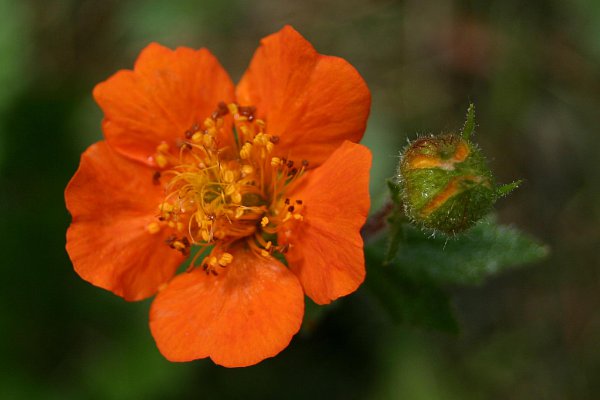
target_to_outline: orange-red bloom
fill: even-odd
[[[369,209],[368,180],[372,154],[357,142],[362,138],[370,105],[370,92],[356,70],[343,59],[321,55],[290,26],[263,39],[237,89],[216,59],[207,50],[169,49],[153,43],[142,51],[133,70],[121,70],[94,89],[94,97],[104,112],[104,140],[89,147],[82,156],[80,166],[64,193],[73,221],[67,233],[67,250],[79,276],[128,300],[138,300],[157,294],[150,311],[150,327],[160,352],[172,362],[209,357],[219,364],[231,367],[252,365],[283,350],[301,326],[305,295],[322,305],[355,291],[365,278],[363,243],[359,232]],[[192,248],[199,248],[186,272],[173,276]]]

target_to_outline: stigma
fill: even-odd
[[[278,232],[290,233],[292,225],[303,222],[303,208],[302,199],[291,199],[287,195],[305,173],[308,164],[306,160],[294,161],[283,157],[277,150],[279,137],[267,132],[265,121],[256,117],[254,107],[221,102],[212,114],[200,123],[196,123],[183,133],[177,148],[173,150],[167,142],[159,144],[153,157],[154,164],[160,169],[151,177],[153,185],[164,185],[165,195],[163,201],[157,205],[157,220],[147,225],[147,232],[154,234],[165,228],[173,232],[165,244],[187,256],[193,245],[201,248],[191,262],[190,269],[200,265],[207,274],[217,275],[219,268],[224,268],[232,262],[232,255],[226,250],[235,243],[243,241],[250,250],[263,257],[270,257],[275,253],[285,253],[289,247],[289,242],[277,244]],[[198,262],[200,255],[204,258]]]

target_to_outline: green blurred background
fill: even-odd
[[[174,0],[167,1],[0,0],[0,289],[0,399],[326,398],[355,399],[594,399],[600,391],[600,227],[600,2],[593,0],[354,1]],[[63,201],[63,189],[76,169],[81,151],[101,137],[101,112],[90,97],[93,86],[121,68],[130,68],[140,50],[152,40],[171,46],[208,47],[237,81],[261,38],[286,24],[292,24],[322,53],[345,57],[361,72],[373,92],[373,106],[365,142],[375,153],[372,189],[375,207],[383,202],[384,178],[393,175],[399,147],[418,133],[441,132],[459,128],[469,101],[476,102],[479,126],[476,138],[489,158],[500,183],[523,177],[527,183],[497,206],[500,220],[539,237],[553,249],[546,261],[507,272],[476,287],[450,287],[462,332],[457,336],[435,333],[394,323],[364,289],[326,309],[323,317],[306,327],[280,355],[251,368],[228,370],[207,360],[173,365],[159,355],[147,326],[149,302],[128,303],[83,281],[75,274],[64,249],[66,229],[70,220]]]

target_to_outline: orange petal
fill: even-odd
[[[337,147],[345,140],[357,142],[362,138],[370,108],[370,93],[364,81],[356,70],[347,62],[341,58],[321,55],[293,28],[286,26],[280,31],[263,39],[236,91],[238,102],[243,105],[253,105],[257,107],[258,117],[266,119],[269,134],[281,136],[277,149],[279,155],[299,161],[304,159],[309,161],[311,166],[317,166],[326,160]]]
[[[230,102],[234,97],[233,83],[215,57],[206,49],[195,50],[180,47],[173,51],[153,42],[143,50],[136,62],[134,70],[121,70],[104,82],[97,85],[94,90],[94,98],[104,112],[103,130],[107,141],[117,151],[132,158],[154,166],[152,158],[160,142],[167,142],[176,153],[178,142],[185,138],[185,132],[195,124],[201,124],[213,112],[220,101]]]
[[[228,251],[233,254],[233,262],[224,268],[217,267],[219,275],[206,274],[201,268],[178,276],[158,295],[152,305],[150,315],[150,327],[159,349],[166,358],[172,361],[188,361],[200,358],[211,357],[215,363],[228,367],[241,367],[255,364],[282,351],[289,343],[292,337],[300,329],[304,308],[304,296],[298,280],[284,265],[272,258],[260,257],[239,246]]]
[[[84,279],[95,285],[111,291],[128,300],[139,300],[153,295],[159,287],[170,279],[183,259],[181,254],[169,248],[164,241],[168,233],[165,229],[152,235],[148,230],[148,225],[156,221],[157,207],[163,196],[162,186],[152,184],[154,171],[141,164],[126,159],[115,152],[103,141],[89,147],[82,155],[79,168],[65,190],[65,201],[73,219],[67,233],[67,250],[77,273]]]
[[[346,141],[321,167],[307,173],[304,183],[297,190],[289,194],[291,198],[302,200],[304,205],[302,212],[304,219],[290,231],[279,232],[280,241],[292,244],[286,256],[291,269],[298,277],[307,295],[318,304],[324,304],[355,291],[365,278],[363,243],[360,230],[366,219],[370,205],[369,192],[369,173],[371,162],[371,153],[366,147]]]

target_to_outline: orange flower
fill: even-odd
[[[150,310],[150,329],[162,354],[172,362],[209,357],[219,364],[231,367],[252,365],[283,350],[300,327],[304,310],[304,293],[320,305],[355,291],[365,277],[363,243],[359,232],[369,209],[368,181],[371,158],[369,150],[357,143],[362,137],[370,105],[370,93],[359,73],[343,59],[321,55],[293,28],[287,27],[263,40],[236,89],[218,61],[207,50],[169,49],[153,43],[142,51],[133,70],[121,70],[94,89],[94,97],[104,112],[103,130],[106,139],[89,147],[82,156],[80,166],[65,191],[66,204],[73,218],[67,233],[67,250],[79,276],[130,301],[157,295]],[[173,276],[192,248],[199,248],[186,272]]]

